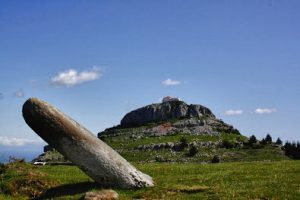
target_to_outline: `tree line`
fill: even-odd
[[[292,142],[286,141],[284,145],[283,144],[282,140],[278,137],[274,144],[281,145],[283,150],[285,151],[285,155],[291,158],[292,159],[300,159],[300,145],[299,141],[295,142],[294,141]],[[273,143],[272,138],[270,134],[267,134],[265,138],[263,138],[260,142],[253,134],[249,139],[247,145],[253,147],[257,147],[262,146]]]

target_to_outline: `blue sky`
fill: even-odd
[[[43,144],[39,138],[24,122],[21,112],[22,105],[27,98],[34,96],[51,103],[95,133],[119,123],[124,114],[133,109],[155,102],[167,95],[179,97],[188,103],[201,104],[210,108],[216,116],[233,125],[247,136],[254,134],[260,138],[269,133],[275,138],[279,137],[285,140],[299,140],[300,96],[300,28],[299,24],[300,14],[300,1],[271,0],[233,1],[135,1],[0,1],[0,149],[39,149]]]

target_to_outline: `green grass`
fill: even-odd
[[[47,190],[56,185],[56,181],[50,178],[49,175],[41,172],[35,167],[30,164],[25,162],[21,160],[17,160],[13,162],[6,165],[1,165],[0,180],[0,199],[4,198],[5,199],[3,194],[6,194],[7,199],[18,197],[18,199],[34,198],[41,195],[43,191]]]
[[[152,176],[155,182],[155,187],[131,190],[114,189],[119,193],[121,199],[131,199],[135,198],[154,199],[294,199],[300,199],[300,161],[275,161],[273,162],[255,162],[233,163],[207,164],[203,165],[199,164],[153,163],[135,164],[138,169]],[[33,167],[23,163],[18,163],[16,166],[11,168],[12,171],[1,174],[0,191],[8,182],[19,178],[18,170],[25,171],[28,169],[38,176],[42,176],[47,184],[52,183],[53,185],[45,190],[44,198],[65,199],[80,199],[86,191],[102,189],[75,166],[45,166]],[[13,196],[8,194],[0,194],[0,199],[25,199],[26,196],[19,193]],[[9,181],[6,173],[10,174]]]

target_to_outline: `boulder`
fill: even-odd
[[[95,192],[87,192],[85,195],[84,200],[114,200],[118,199],[118,193],[116,191],[112,190],[103,190],[105,189]]]

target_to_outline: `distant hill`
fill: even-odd
[[[118,126],[112,127],[98,133],[98,137],[111,146],[129,161],[140,162],[211,162],[214,158],[219,162],[241,161],[276,160],[287,159],[284,155],[280,147],[273,144],[265,146],[256,145],[255,148],[247,146],[248,138],[240,134],[237,129],[217,118],[209,108],[198,104],[193,104],[189,105],[182,101],[169,101],[161,103],[148,105],[130,112],[125,115]]]
[[[281,146],[273,143],[262,145],[258,141],[254,144],[249,144],[247,137],[242,135],[237,129],[217,118],[209,108],[198,104],[193,104],[189,105],[182,101],[177,100],[175,101],[168,101],[161,103],[148,105],[130,112],[125,115],[118,126],[115,126],[98,133],[98,137],[109,145],[118,152],[126,159],[131,162],[194,162],[199,163],[220,162],[243,161],[278,160],[288,159],[284,154]],[[45,148],[44,153],[32,161],[40,161],[50,163],[68,163],[67,159],[62,156],[55,150]]]
[[[185,134],[202,135],[219,135],[222,133],[232,133],[239,134],[239,131],[231,125],[225,123],[221,120],[217,119],[210,109],[201,105],[193,104],[189,105],[182,101],[170,101],[161,103],[148,105],[144,107],[137,109],[126,114],[121,121],[120,125],[116,127],[109,128],[102,132],[98,134],[99,137],[112,135],[117,134],[121,134],[124,128],[139,128],[139,133],[146,136],[153,135],[157,135],[157,136],[174,134],[179,133]]]

